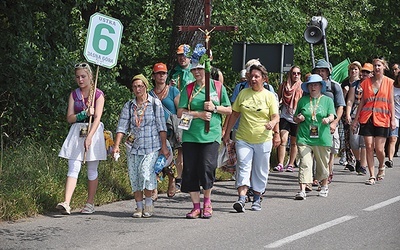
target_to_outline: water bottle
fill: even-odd
[[[160,155],[159,155],[156,162],[154,166],[155,170],[155,173],[158,174],[160,173],[165,166],[167,160],[165,156],[162,154]]]

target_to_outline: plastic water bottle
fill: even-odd
[[[161,154],[157,159],[157,160],[154,167],[155,167],[155,173],[158,174],[160,173],[165,166],[167,160],[165,156]]]

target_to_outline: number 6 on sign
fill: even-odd
[[[118,56],[123,27],[123,26],[119,20],[99,13],[94,13],[90,18],[88,33],[85,46],[84,55],[87,61],[108,68],[114,67],[117,63]]]

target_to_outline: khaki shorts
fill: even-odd
[[[339,136],[338,127],[336,127],[335,131],[332,136],[332,142],[331,153],[336,154],[340,153],[339,152],[340,146],[340,138]]]

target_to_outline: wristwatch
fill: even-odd
[[[214,108],[213,113],[217,113],[217,106],[214,106]]]

